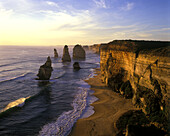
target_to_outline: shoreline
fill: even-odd
[[[114,92],[110,89],[103,83],[102,84],[100,70],[101,69],[97,68],[94,73],[96,75],[92,78],[90,78],[87,80],[84,81],[86,82],[91,86],[90,89],[94,91],[93,95],[99,99],[90,105],[94,107],[94,114],[86,118],[81,118],[77,120],[70,133],[69,136],[93,136],[102,135],[113,136],[117,134],[117,129],[115,128],[115,124],[116,122],[119,118],[122,115],[127,111],[136,109],[133,105],[130,99],[125,99],[117,93]]]

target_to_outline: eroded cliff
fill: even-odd
[[[168,99],[170,95],[170,42],[146,41],[116,40],[102,46],[100,50],[100,59],[101,59],[100,63],[101,69],[102,79],[108,86],[112,88],[112,90],[118,92],[126,98],[131,98],[134,105],[142,109],[145,114],[149,120],[157,126],[162,128],[167,129],[168,116],[169,108],[169,103]]]
[[[88,46],[88,49],[93,51],[95,53],[99,54],[100,53],[100,49],[102,45],[103,44],[93,44],[95,45]]]

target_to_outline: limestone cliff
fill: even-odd
[[[101,68],[102,80],[115,91],[118,92],[126,98],[131,98],[134,105],[141,108],[146,115],[150,120],[150,121],[163,126],[166,128],[167,124],[168,115],[169,103],[168,99],[170,95],[170,42],[146,41],[116,40],[102,46],[100,50],[100,60],[101,58],[100,64]]]
[[[102,46],[102,44],[95,44],[90,46],[89,45],[89,50],[93,51],[94,53],[98,53],[99,54],[100,53],[100,49]]]

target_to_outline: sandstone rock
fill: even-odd
[[[73,58],[76,59],[85,59],[86,55],[85,51],[81,45],[76,45],[73,49]]]
[[[77,70],[81,69],[78,62],[76,62],[73,64],[73,68],[76,70]]]
[[[65,62],[71,62],[71,58],[68,50],[68,46],[66,44],[63,50],[63,54],[62,61]]]
[[[118,131],[124,131],[126,130],[126,126],[129,125],[146,125],[150,123],[150,122],[146,117],[144,113],[140,110],[130,110],[126,112],[120,117],[119,118],[116,122],[116,127]]]
[[[122,79],[123,75],[119,73],[117,75],[113,76],[110,78],[108,78],[108,85],[113,91],[118,92],[119,92],[119,90],[123,82],[122,83]]]
[[[51,68],[51,63],[52,63],[50,58],[49,55],[45,64],[41,66],[40,67],[39,71],[37,75],[38,76],[37,80],[49,80],[51,76],[51,74],[53,70],[52,66]]]
[[[137,103],[137,95],[136,92],[133,96],[132,101],[133,105],[136,105]]]
[[[115,91],[120,91],[124,96],[125,90],[131,94],[126,96],[132,98],[132,102],[138,107],[142,108],[143,111],[148,115],[151,122],[158,122],[161,126],[163,123],[163,128],[167,129],[166,125],[167,125],[168,114],[169,104],[168,98],[164,100],[165,96],[169,97],[170,91],[170,80],[169,76],[170,70],[170,47],[169,49],[170,42],[149,41],[125,40],[116,40],[107,44],[102,44],[102,47],[100,49],[100,63],[101,75],[104,82]],[[129,80],[130,81],[130,85],[122,84]],[[125,69],[125,73],[121,73],[121,69]],[[131,88],[132,87],[133,92],[133,96],[135,94],[136,95],[132,97]],[[113,58],[117,61],[114,62]]]
[[[58,58],[58,54],[56,49],[54,49],[54,57],[57,58]]]
[[[120,89],[120,93],[126,98],[132,98],[133,96],[132,86],[131,85],[129,80],[125,82],[121,85]]]

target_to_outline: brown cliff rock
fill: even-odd
[[[63,54],[62,61],[65,62],[71,62],[71,58],[68,50],[68,46],[66,45],[65,45],[63,50]]]
[[[76,45],[73,49],[73,59],[85,59],[86,55],[85,51],[81,45]]]
[[[155,122],[159,124],[158,126],[163,126],[163,128],[167,129],[167,121],[169,110],[169,101],[168,99],[170,95],[170,76],[169,78],[170,72],[170,42],[146,41],[116,40],[102,46],[100,50],[100,64],[101,68],[102,80],[115,91],[121,93],[125,98],[129,98],[133,97],[132,102],[138,107],[142,108],[143,112],[148,116],[151,122]]]
[[[58,58],[58,54],[56,49],[54,49],[54,57],[57,58]]]
[[[50,58],[49,55],[45,64],[41,66],[40,67],[39,71],[37,75],[38,76],[37,80],[49,80],[51,76],[51,74],[53,70],[52,66],[51,68],[51,63],[52,63]]]

